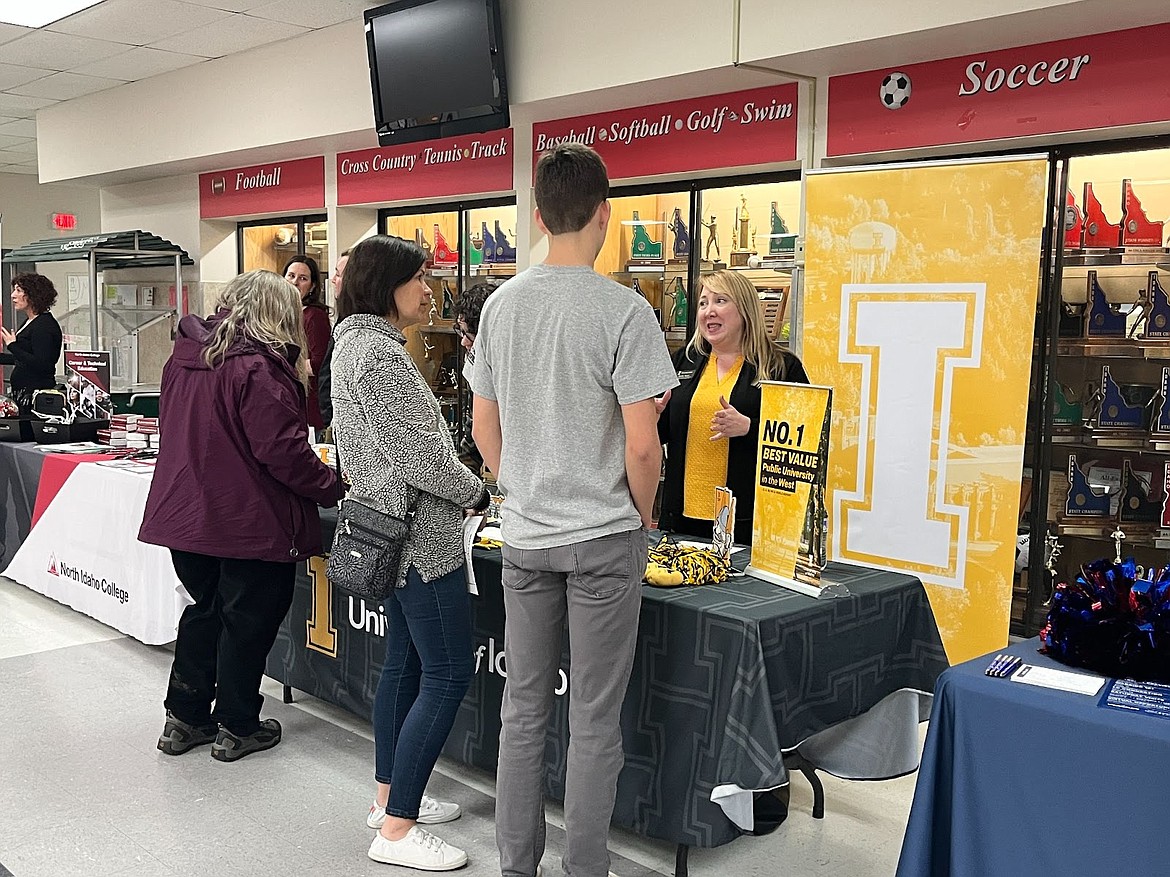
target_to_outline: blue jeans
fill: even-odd
[[[386,658],[374,700],[373,712],[376,752],[375,779],[391,786],[386,813],[405,819],[417,819],[422,794],[472,679],[474,665],[469,595],[463,566],[427,584],[412,566],[408,571],[405,585],[392,593],[384,603],[388,618]]]

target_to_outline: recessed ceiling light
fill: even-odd
[[[97,5],[105,0],[0,0],[0,22],[38,29],[89,7]]]

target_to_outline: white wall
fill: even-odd
[[[198,179],[196,175],[188,174],[179,176],[108,187],[101,190],[101,231],[109,232],[139,229],[153,233],[180,246],[198,262],[202,253],[202,246],[199,216]]]
[[[0,232],[0,246],[9,249],[51,237],[91,234],[101,230],[100,219],[99,193],[96,187],[88,186],[39,184],[36,175],[18,174],[0,174],[0,212],[3,216]],[[39,271],[51,278],[63,297],[68,273],[86,273],[85,262],[73,262],[47,262],[38,266]],[[74,213],[77,217],[77,229],[67,232],[53,232],[49,222],[50,214],[55,212]],[[7,297],[9,290],[0,290],[0,294]]]
[[[948,0],[825,0],[801,3],[767,0],[741,0],[740,60],[812,75],[833,75],[1048,41],[1094,33],[1101,33],[1170,20],[1170,5],[1163,0],[981,0],[965,3]]]

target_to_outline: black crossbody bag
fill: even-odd
[[[404,549],[409,537],[418,501],[411,504],[404,519],[386,514],[347,496],[340,504],[334,540],[327,562],[327,576],[333,584],[365,599],[380,602],[390,595],[396,586]],[[335,466],[341,479],[339,446],[334,444]]]

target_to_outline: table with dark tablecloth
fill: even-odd
[[[1170,834],[1166,829],[1165,798],[1170,762],[1170,720],[1098,707],[1101,694],[1089,696],[1048,689],[985,676],[991,654],[950,668],[939,679],[911,812],[897,873],[898,877],[1005,877],[1009,875],[1062,875],[1068,877],[1170,874]],[[1038,638],[1002,650],[1020,656],[1025,663],[1077,672],[1038,653]]]
[[[923,585],[912,576],[833,564],[826,573],[849,587],[850,597],[818,600],[750,577],[737,577],[722,585],[671,589],[644,587],[638,649],[621,718],[627,763],[620,777],[614,822],[641,834],[690,846],[713,847],[742,835],[745,805],[750,821],[750,790],[774,789],[788,781],[782,755],[797,748],[816,766],[854,778],[884,778],[913,770],[917,759],[917,721],[926,718],[935,681],[948,664]],[[382,609],[330,586],[318,559],[299,577],[292,607],[268,661],[268,676],[368,718],[385,649]],[[451,758],[490,771],[495,770],[500,728],[499,709],[506,670],[500,552],[476,549],[474,564],[480,594],[472,599],[477,668],[444,751]],[[558,696],[547,740],[547,795],[562,801],[568,740],[566,696]],[[327,543],[331,542],[333,515],[323,514]],[[562,667],[566,679],[571,671],[566,646]]]

